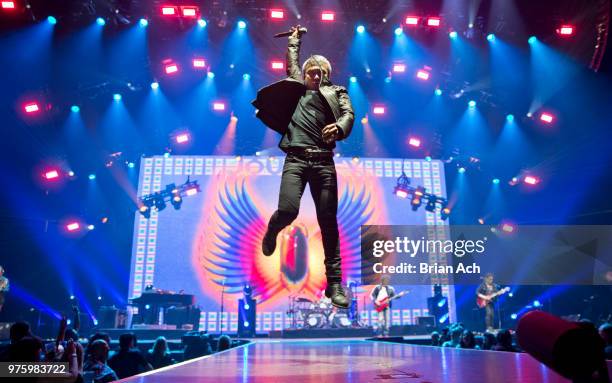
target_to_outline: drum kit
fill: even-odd
[[[301,328],[311,329],[316,328],[342,328],[361,327],[358,318],[356,298],[351,299],[352,304],[346,309],[340,309],[333,306],[330,299],[324,296],[317,301],[309,299],[305,297],[296,296],[294,297],[289,297],[290,301],[289,309],[287,314],[292,316],[292,328],[296,329]]]

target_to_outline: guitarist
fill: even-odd
[[[391,305],[393,303],[389,300],[395,295],[395,291],[393,287],[389,285],[389,275],[382,275],[380,279],[381,283],[373,288],[370,295],[371,298],[374,303],[375,307],[379,307],[381,305],[387,304],[387,307],[378,312],[378,336],[388,336],[389,334]]]
[[[492,296],[498,292],[498,286],[494,282],[494,275],[491,273],[487,273],[484,278],[483,282],[477,290],[477,297],[485,301],[486,305],[484,306],[485,310],[485,317],[486,331],[490,332],[493,330],[494,312],[494,300]]]

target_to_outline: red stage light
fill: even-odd
[[[190,18],[195,18],[197,17],[199,12],[199,8],[195,6],[182,6],[181,9],[183,17]]]
[[[59,177],[59,173],[57,170],[53,169],[45,172],[44,177],[45,178],[48,180],[56,179]]]
[[[373,109],[373,113],[379,115],[384,115],[386,110],[384,106],[375,106]]]
[[[421,140],[419,138],[413,137],[411,137],[410,136],[408,144],[414,147],[420,147],[421,143]]]
[[[284,10],[280,9],[271,9],[270,12],[270,18],[273,19],[280,20],[284,19]]]
[[[421,70],[423,69],[419,70],[418,71],[416,77],[422,80],[428,80],[430,76],[430,73],[425,70]]]
[[[192,60],[193,66],[193,67],[197,69],[201,69],[206,67],[206,63],[205,59],[200,58],[196,58]]]
[[[15,9],[16,7],[15,2],[13,1],[2,1],[1,4],[2,9],[8,9],[6,10]]]
[[[427,25],[433,27],[439,27],[441,22],[441,21],[439,17],[429,17],[427,20]]]
[[[406,65],[402,63],[397,63],[393,65],[393,72],[398,73],[404,73],[406,70]]]
[[[164,68],[165,68],[166,75],[167,74],[173,74],[177,72],[178,72],[178,65],[174,63],[170,63],[172,64],[166,64]]]
[[[214,102],[213,105],[213,110],[218,111],[224,111],[225,109],[225,103],[223,102]]]
[[[527,184],[532,185],[536,185],[538,182],[539,184],[539,179],[537,177],[533,176],[525,176],[524,178],[524,182]]]
[[[161,10],[162,15],[167,16],[174,16],[178,15],[178,11],[176,6],[163,6],[162,5]]]
[[[405,19],[405,24],[408,25],[414,26],[418,25],[419,17],[417,16],[407,16]]]
[[[284,68],[284,62],[280,61],[272,61],[271,64],[271,68],[274,70],[283,70]]]
[[[39,104],[35,102],[31,102],[24,105],[24,109],[26,113],[34,113],[39,111],[40,109]]]
[[[185,143],[189,141],[189,134],[185,133],[184,133],[176,136],[176,142],[179,144]]]
[[[321,20],[324,21],[334,21],[335,19],[335,13],[333,12],[327,11],[323,11],[321,14]]]
[[[71,222],[66,225],[66,229],[71,232],[78,230],[80,228],[80,224],[77,222]]]
[[[187,189],[185,193],[188,196],[192,196],[197,194],[197,188],[193,187],[194,188]]]
[[[558,35],[563,36],[570,36],[574,34],[574,31],[575,29],[573,25],[566,24],[561,26],[556,30]]]
[[[540,116],[540,120],[544,122],[549,124],[553,122],[554,118],[554,116],[553,115],[546,112],[543,112]]]

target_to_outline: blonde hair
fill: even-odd
[[[305,76],[305,74],[309,68],[314,66],[318,67],[320,66],[323,71],[326,72],[326,76],[329,77],[331,76],[331,69],[332,71],[331,65],[328,59],[321,55],[311,55],[303,64],[302,68],[302,72]]]

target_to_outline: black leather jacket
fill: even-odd
[[[305,89],[299,61],[299,54],[301,42],[299,38],[289,37],[288,48],[286,58],[286,70],[289,77],[259,90],[257,97],[252,103],[257,109],[256,114],[267,126],[280,133],[285,135],[292,116]],[[337,140],[345,139],[350,135],[354,121],[354,113],[348,93],[345,87],[335,85],[325,79],[321,83],[319,89],[333,112],[339,132]]]

